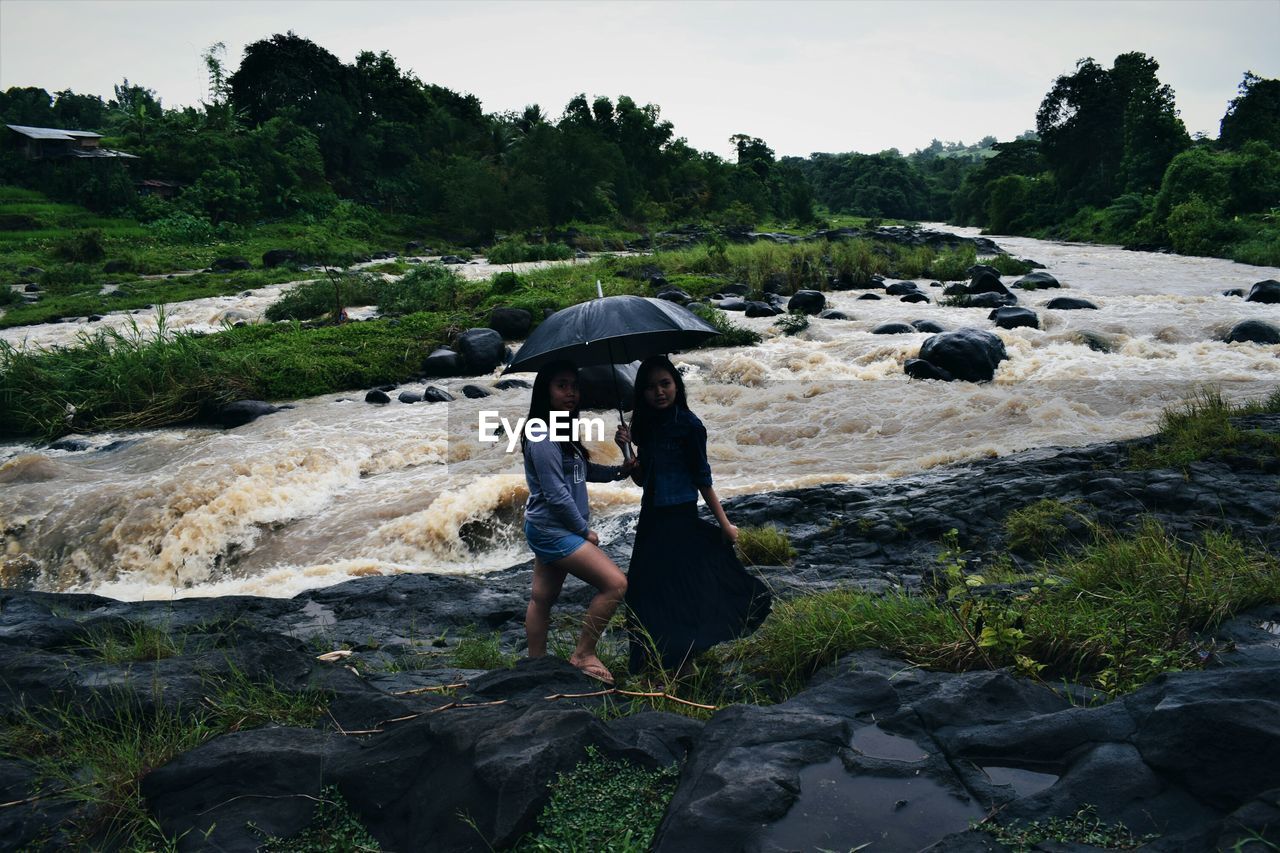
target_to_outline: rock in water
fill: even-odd
[[[1280,344],[1280,328],[1260,320],[1247,320],[1238,323],[1231,329],[1225,339],[1227,343],[1247,342],[1265,345]]]
[[[1048,301],[1045,307],[1049,309],[1062,310],[1079,310],[1083,309],[1092,310],[1097,310],[1098,306],[1090,301],[1084,299],[1069,297],[1057,297]]]
[[[1045,272],[1033,272],[1022,277],[1014,283],[1014,287],[1021,289],[1032,290],[1041,289],[1060,288],[1060,284],[1056,278],[1050,274]]]
[[[979,382],[991,380],[1000,362],[1009,358],[1001,339],[991,332],[972,328],[963,328],[933,336],[926,340],[920,349],[920,358],[947,372],[955,378],[964,381]]]
[[[462,357],[452,349],[444,348],[437,348],[423,361],[422,372],[425,376],[436,377],[448,377],[460,375],[465,367]]]
[[[266,402],[257,400],[242,400],[230,403],[218,410],[217,422],[224,427],[233,428],[246,424],[262,416],[278,412],[279,408]]]
[[[1272,280],[1265,280],[1255,283],[1251,289],[1245,301],[1273,304],[1280,303],[1280,281]]]
[[[904,334],[910,334],[919,331],[914,327],[905,323],[890,322],[879,325],[872,329],[871,333],[881,335]]]
[[[818,315],[826,306],[826,298],[821,292],[812,290],[799,290],[790,299],[787,306],[789,311],[799,311],[811,315]]]
[[[1029,309],[1021,307],[1003,307],[993,310],[987,318],[991,320],[1000,328],[1010,329],[1019,327],[1040,328],[1038,317],[1035,313]]]

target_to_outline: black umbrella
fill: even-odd
[[[654,355],[689,349],[720,333],[715,328],[684,307],[665,300],[629,295],[618,295],[591,300],[568,307],[554,313],[533,331],[504,373],[534,371],[555,360],[566,359],[581,367],[606,364],[624,364]]]
[[[625,364],[652,356],[691,348],[718,334],[718,330],[686,308],[665,300],[631,295],[619,295],[595,299],[568,307],[554,313],[533,331],[503,373],[534,371],[551,362],[563,359],[582,367],[597,365]],[[619,392],[619,417],[623,418],[621,396]]]

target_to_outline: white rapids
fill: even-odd
[[[185,428],[81,437],[89,447],[72,451],[17,445],[0,446],[0,528],[5,536],[0,578],[36,574],[40,589],[93,592],[123,599],[242,594],[282,596],[364,575],[416,572],[482,573],[529,559],[518,524],[525,491],[519,455],[475,440],[479,411],[494,408],[513,419],[526,409],[528,390],[514,389],[473,401],[456,392],[467,381],[491,386],[494,376],[436,382],[456,393],[456,403],[437,404],[365,405],[362,390],[296,401],[293,407],[234,430]],[[1222,343],[1223,334],[1240,319],[1260,319],[1280,325],[1280,306],[1248,303],[1220,292],[1280,276],[1280,269],[1095,246],[999,237],[996,241],[1011,254],[1041,261],[1063,284],[1062,290],[1018,292],[1019,304],[1037,311],[1044,329],[996,330],[1010,354],[990,384],[909,381],[902,368],[929,335],[873,335],[879,323],[931,319],[946,327],[993,328],[985,310],[939,306],[940,290],[920,281],[933,304],[857,300],[862,291],[827,292],[828,306],[847,312],[852,321],[812,319],[809,329],[792,338],[778,333],[770,318],[732,318],[769,336],[757,347],[699,350],[675,358],[685,368],[692,407],[709,427],[711,464],[721,496],[838,482],[868,482],[919,472],[934,466],[1037,447],[1077,445],[1150,433],[1162,410],[1209,386],[1234,399],[1263,396],[1280,386],[1280,347]],[[594,521],[606,540],[620,531],[622,513],[638,508],[639,490],[627,484],[605,484],[591,490]],[[1100,310],[1050,311],[1042,306],[1060,294],[1087,298]],[[1081,330],[1109,340],[1111,352],[1096,351],[1082,343]],[[591,448],[604,462],[618,459],[617,449],[606,441]],[[183,304],[170,313],[215,311],[218,306]],[[52,343],[38,329],[26,329],[26,339]],[[971,236],[977,231],[937,226]]]

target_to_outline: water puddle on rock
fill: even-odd
[[[783,818],[766,829],[760,844],[764,850],[804,851],[865,849],[869,853],[893,853],[922,850],[949,834],[967,829],[971,819],[980,819],[985,812],[974,802],[962,801],[933,779],[921,775],[903,778],[849,774],[839,756],[822,764],[812,765],[800,771],[800,796]]]
[[[1059,779],[1057,775],[1018,768],[995,766],[984,766],[980,768],[995,785],[1011,785],[1019,798],[1031,796],[1053,785]]]
[[[912,762],[922,761],[928,757],[927,753],[914,741],[909,738],[888,733],[876,725],[863,726],[855,731],[850,744],[853,749],[865,756],[871,758]]]
[[[1259,624],[1260,628],[1272,634],[1280,635],[1280,622],[1270,621],[1264,621]]]

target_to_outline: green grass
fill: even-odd
[[[478,634],[472,628],[463,632],[452,651],[453,664],[462,669],[486,670],[509,668],[515,665],[515,654],[503,652],[500,642],[500,635],[496,632],[486,635]]]
[[[510,264],[533,261],[556,260],[566,260],[574,257],[575,249],[562,243],[529,243],[518,240],[504,240],[491,247],[485,256],[490,264]]]
[[[772,524],[762,526],[741,528],[737,542],[738,553],[745,564],[752,565],[790,565],[794,560],[796,553],[784,531]]]
[[[1242,429],[1231,423],[1231,418],[1249,414],[1280,413],[1280,391],[1273,392],[1266,400],[1251,401],[1236,405],[1228,403],[1216,389],[1205,389],[1179,408],[1166,409],[1162,415],[1154,443],[1151,447],[1138,447],[1130,453],[1130,464],[1137,468],[1183,468],[1196,461],[1225,456],[1247,456],[1263,461],[1280,457],[1280,437],[1262,431]]]
[[[1147,519],[1128,535],[1103,531],[1078,554],[1050,559],[1012,595],[987,595],[982,587],[998,578],[970,578],[957,584],[943,602],[896,593],[877,597],[850,588],[776,601],[770,617],[756,634],[738,643],[728,656],[734,667],[778,686],[777,699],[803,688],[814,671],[857,649],[883,648],[921,666],[952,671],[1011,665],[1029,673],[1045,673],[1091,684],[1114,696],[1137,688],[1164,671],[1200,667],[1205,650],[1196,644],[1193,636],[1248,608],[1280,600],[1280,562],[1272,554],[1250,549],[1226,533],[1206,532],[1201,542],[1179,542],[1155,522]]]
[[[111,664],[138,661],[155,661],[183,654],[183,641],[181,637],[175,638],[169,631],[142,622],[128,622],[123,625],[92,629],[85,632],[72,650],[83,653],[94,659]]]
[[[679,771],[676,766],[649,770],[624,760],[604,758],[594,746],[588,746],[586,759],[572,771],[559,774],[551,786],[552,797],[539,815],[537,832],[521,839],[513,849],[522,853],[643,853],[648,850],[676,787]]]
[[[1076,507],[1076,502],[1065,502],[1053,499],[1043,499],[1026,506],[1009,512],[1004,521],[1005,545],[1012,551],[1041,556],[1059,548],[1068,534],[1067,519],[1074,518],[1085,520]]]
[[[1089,845],[1092,849],[1129,850],[1141,847],[1159,836],[1151,835],[1136,838],[1123,822],[1105,823],[1097,815],[1092,805],[1080,806],[1076,813],[1068,818],[1051,817],[1044,820],[999,822],[995,820],[976,822],[971,827],[989,834],[1015,853],[1028,853],[1039,848],[1044,841],[1076,845]]]

